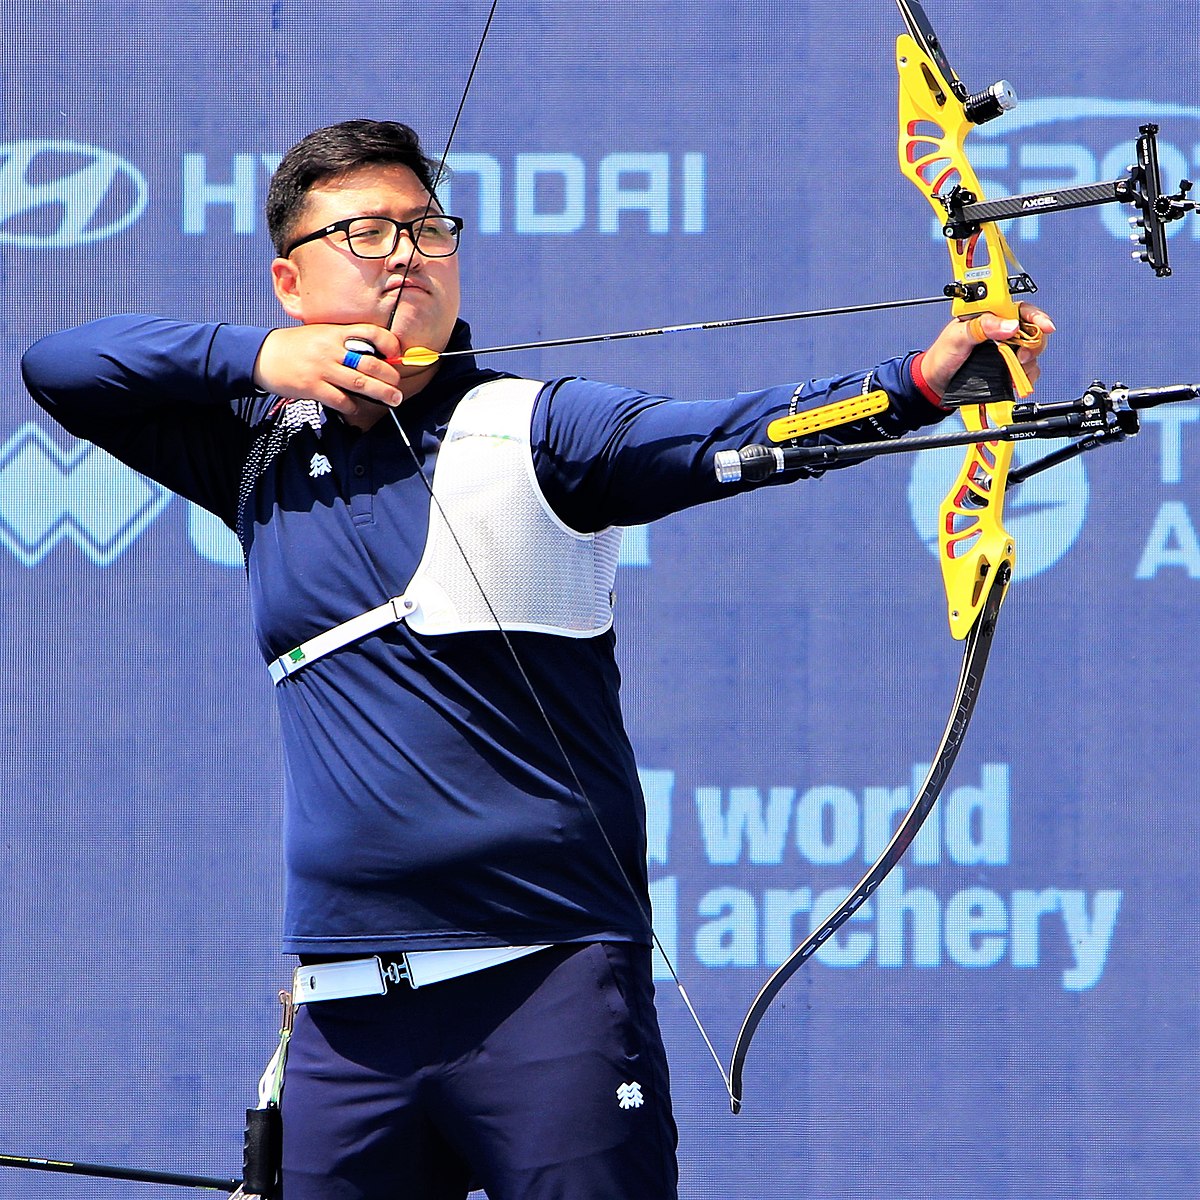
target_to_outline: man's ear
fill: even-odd
[[[271,264],[271,274],[274,291],[278,301],[287,315],[297,320],[303,320],[303,306],[300,294],[300,281],[298,268],[290,258],[276,257]]]

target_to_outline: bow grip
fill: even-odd
[[[1011,368],[1014,363],[1024,378],[1024,371],[1016,361],[1014,352],[1003,344],[988,340],[980,343],[951,379],[942,398],[942,408],[955,409],[968,405],[989,405],[999,403],[1011,403],[1014,399],[1014,379]]]

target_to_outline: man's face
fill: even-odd
[[[405,349],[415,346],[444,350],[458,315],[460,299],[458,257],[429,258],[414,250],[408,237],[402,234],[392,255],[383,259],[361,259],[352,254],[341,232],[299,246],[286,258],[277,258],[271,268],[276,295],[287,314],[307,324],[368,322],[392,329]],[[383,216],[405,221],[425,214],[430,196],[410,169],[400,165],[366,166],[322,182],[309,192],[294,234],[298,238],[341,219],[357,216]]]

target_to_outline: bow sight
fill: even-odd
[[[1148,264],[1160,278],[1171,275],[1165,226],[1197,208],[1196,202],[1186,199],[1193,186],[1192,180],[1182,180],[1175,195],[1162,194],[1157,144],[1158,125],[1148,123],[1140,127],[1137,143],[1137,160],[1121,178],[1091,184],[1012,196],[993,201],[980,201],[974,193],[956,184],[942,199],[948,218],[942,229],[947,239],[966,240],[979,232],[983,222],[1012,219],[1110,203],[1132,204],[1141,215],[1130,218],[1133,242],[1143,248],[1132,253],[1134,259]],[[1027,275],[1021,275],[1009,280],[1013,293],[1037,290]],[[962,285],[950,285],[946,295],[957,295]]]
[[[977,193],[957,182],[943,193],[935,189],[933,194],[947,212],[942,232],[948,240],[964,243],[977,236],[986,222],[1006,220],[1111,203],[1127,203],[1139,211],[1130,221],[1135,260],[1148,264],[1160,278],[1171,275],[1165,226],[1197,208],[1197,203],[1187,199],[1194,183],[1184,178],[1175,194],[1163,194],[1157,143],[1158,125],[1148,123],[1140,126],[1135,161],[1121,178],[1084,185],[1011,196],[984,202]],[[1018,105],[1012,86],[1004,79],[973,95],[950,66],[940,42],[918,0],[896,0],[910,34],[942,74],[971,123],[978,126],[1000,117]],[[987,299],[987,283],[957,281],[945,287],[946,296],[973,302]],[[1037,286],[1020,267],[1008,280],[1013,294],[1036,292]],[[926,78],[935,94],[941,90],[937,82],[926,72]]]

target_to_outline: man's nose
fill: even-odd
[[[410,270],[419,267],[422,257],[416,250],[415,243],[410,232],[406,230],[399,230],[396,245],[387,260],[390,264],[408,264]]]

